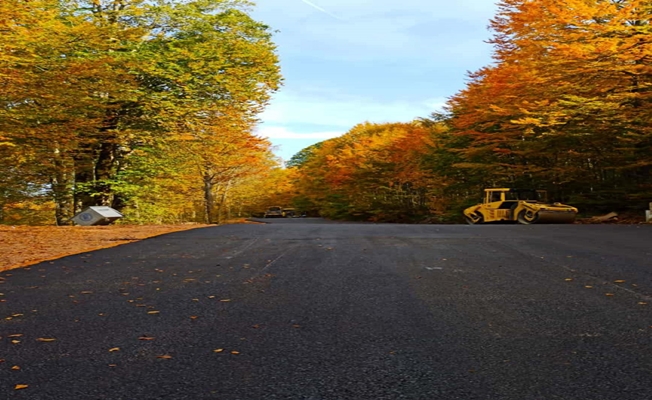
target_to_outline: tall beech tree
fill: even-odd
[[[219,136],[224,129],[232,133],[235,127],[242,127],[241,133],[246,138],[255,119],[281,81],[277,58],[268,27],[251,19],[247,13],[251,3],[237,0],[146,1],[138,0],[6,0],[0,6],[0,48],[0,135],[3,151],[36,161],[33,165],[25,163],[24,175],[50,191],[57,205],[56,221],[63,224],[80,208],[91,205],[110,205],[122,209],[128,200],[118,188],[126,186],[119,177],[130,176],[129,169],[143,164],[139,161],[134,163],[129,160],[135,150],[163,146],[193,132],[204,131]],[[212,126],[216,121],[225,122],[225,126]]]
[[[454,129],[473,139],[469,146],[458,150],[465,157],[460,166],[485,176],[484,182],[550,185],[558,192],[573,195],[580,201],[592,198],[618,202],[629,195],[633,198],[652,192],[649,148],[652,138],[649,125],[650,115],[651,56],[650,5],[645,1],[621,1],[575,0],[566,2],[513,0],[499,2],[499,13],[490,23],[496,34],[494,38],[496,65],[472,74],[470,85],[450,102]]]
[[[113,43],[107,39],[113,36],[105,27],[90,23],[79,12],[66,15],[59,2],[43,0],[31,1],[9,0],[2,4],[3,25],[0,43],[5,50],[0,57],[0,126],[1,135],[7,138],[15,156],[30,161],[22,164],[33,184],[48,184],[57,205],[57,222],[62,223],[72,216],[75,185],[76,160],[84,149],[101,141],[96,133],[103,128],[106,114],[111,107],[106,100],[106,82],[124,81],[129,75],[114,68],[116,58],[109,54]]]

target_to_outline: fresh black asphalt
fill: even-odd
[[[395,225],[330,223],[316,219],[278,219],[267,224],[218,226],[174,233],[123,246],[72,256],[0,274],[0,399],[309,399],[498,399],[639,400],[652,399],[652,225],[535,225],[529,226]]]

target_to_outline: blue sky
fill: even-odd
[[[491,46],[484,42],[492,36],[486,27],[498,8],[491,0],[258,0],[252,16],[279,31],[275,36],[285,83],[261,117],[262,122],[257,130],[258,134],[269,138],[276,147],[276,154],[286,160],[303,148],[320,141],[341,135],[360,122],[407,122],[419,117],[425,117],[442,106],[447,98],[464,88],[467,71],[473,71],[491,63]]]

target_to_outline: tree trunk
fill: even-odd
[[[55,210],[56,226],[67,225],[71,225],[70,219],[75,215],[74,202],[74,162],[61,155],[58,149],[55,150],[54,161],[55,170],[51,178],[52,192],[56,208]]]
[[[204,219],[205,223],[209,224],[213,224],[212,215],[212,211],[214,206],[213,185],[213,178],[212,174],[204,173],[203,178],[204,188]]]
[[[109,109],[102,125],[99,129],[98,141],[86,145],[77,157],[78,164],[76,182],[82,185],[77,191],[75,201],[77,208],[81,209],[91,206],[117,206],[119,210],[124,203],[124,199],[116,199],[114,192],[109,181],[116,176],[116,164],[119,157],[119,139],[116,131],[120,117],[120,110]]]
[[[95,205],[92,195],[92,191],[89,185],[95,181],[95,156],[96,150],[94,145],[88,144],[82,144],[73,157],[75,165],[74,169],[75,174],[74,179],[75,183],[74,192],[74,206],[75,212],[79,212],[89,206]]]
[[[101,145],[98,153],[98,157],[95,166],[95,171],[96,181],[94,187],[94,191],[96,194],[94,197],[94,205],[107,206],[112,206],[114,201],[114,194],[110,184],[108,181],[114,177],[114,167],[116,159],[117,145],[115,135],[109,135]]]
[[[218,212],[218,223],[222,223],[224,219],[224,211],[226,207],[227,194],[231,184],[231,181],[228,181],[224,187],[224,188],[220,197],[220,200]],[[228,213],[227,214],[227,218],[229,218]]]

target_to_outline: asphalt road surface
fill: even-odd
[[[652,226],[577,225],[489,226],[344,224],[312,219],[278,219],[264,225],[231,225],[174,233],[123,246],[87,253],[0,274],[0,399],[424,399],[495,399],[652,400]]]

